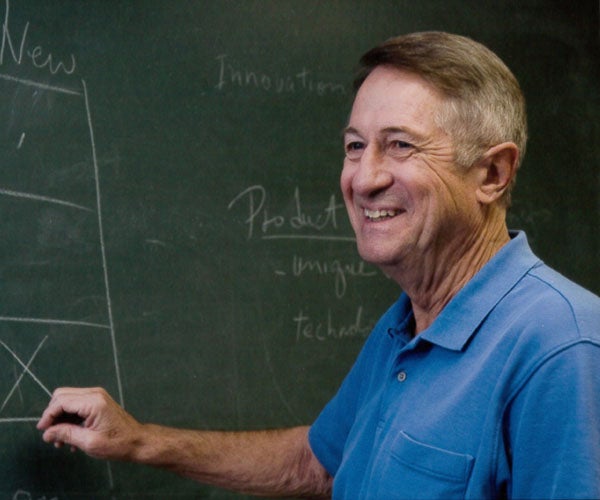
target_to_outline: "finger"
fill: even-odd
[[[38,430],[44,430],[55,424],[65,420],[65,415],[72,415],[80,417],[78,423],[85,418],[82,414],[83,408],[83,399],[90,390],[69,388],[60,388],[55,390],[48,405],[37,424]],[[76,423],[73,419],[70,423]]]
[[[44,430],[53,425],[55,418],[59,415],[64,412],[62,405],[55,403],[51,402],[48,406],[44,411],[40,419],[37,424],[37,428],[40,430]]]
[[[111,458],[106,452],[106,448],[102,446],[98,446],[99,441],[95,431],[84,427],[76,426],[65,424],[59,424],[51,427],[43,433],[42,438],[46,443],[52,444],[58,448],[66,446],[73,452],[80,450],[89,455],[96,458]],[[100,440],[101,445],[103,440]]]
[[[68,444],[71,447],[80,448],[80,445],[84,438],[77,430],[81,429],[74,426],[65,424],[57,425],[51,427],[43,433],[42,438],[46,443],[52,443],[55,447],[60,448]]]
[[[71,403],[62,401],[51,401],[47,408],[46,408],[37,424],[37,428],[40,430],[44,430],[58,423],[66,423],[64,416],[78,413],[67,410],[74,407]]]

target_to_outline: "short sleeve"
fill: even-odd
[[[335,397],[327,404],[309,430],[309,443],[313,452],[319,461],[331,476],[335,476],[340,465],[343,455],[343,451],[349,431],[352,425],[353,417],[353,412],[349,411],[345,412],[339,411],[347,404],[348,398],[352,393],[342,385]],[[349,377],[345,379],[348,381]]]

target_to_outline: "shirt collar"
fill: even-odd
[[[528,243],[525,233],[521,231],[510,231],[511,241],[504,246],[459,292],[446,306],[432,324],[417,337],[448,349],[458,351],[462,350],[484,319],[495,306],[517,283],[530,269],[540,263],[539,259],[534,255]],[[399,302],[403,303],[406,310],[408,298],[404,293]]]

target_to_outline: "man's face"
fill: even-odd
[[[346,155],[341,176],[341,186],[348,214],[356,235],[359,252],[364,259],[393,271],[397,264],[414,262],[414,257],[437,264],[449,248],[463,246],[481,219],[475,196],[474,175],[455,166],[452,139],[435,123],[435,114],[444,100],[429,83],[414,74],[387,67],[378,67],[368,77],[358,91],[344,137]]]

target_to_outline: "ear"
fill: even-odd
[[[518,165],[519,155],[518,147],[513,142],[507,142],[491,147],[475,165],[479,173],[478,178],[477,198],[480,203],[485,204],[490,204],[500,199],[506,191],[515,177]]]

